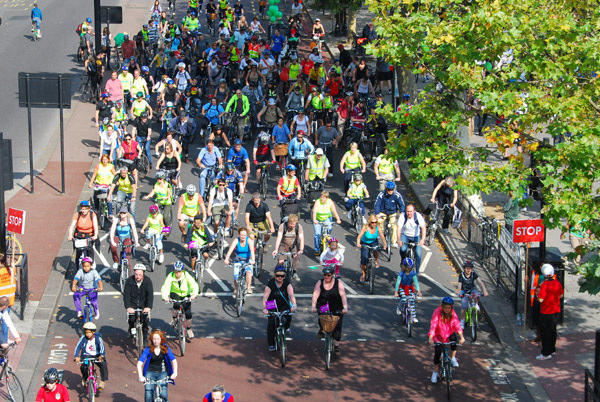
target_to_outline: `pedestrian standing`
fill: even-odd
[[[544,276],[544,281],[541,285],[538,297],[540,304],[540,324],[542,348],[540,355],[535,358],[541,360],[551,359],[556,351],[557,326],[560,310],[560,300],[564,294],[564,289],[560,282],[556,280],[554,273],[554,267],[550,264],[544,264],[542,267],[542,273]]]

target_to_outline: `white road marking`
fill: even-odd
[[[100,251],[96,249],[95,245],[93,248],[95,252],[95,253],[101,261],[104,267],[101,271],[98,272],[99,276],[102,277],[102,276],[109,268],[109,263]],[[97,266],[96,269],[98,268]]]
[[[358,292],[351,287],[345,282],[343,282],[344,284],[345,289],[349,291],[351,294],[352,295],[358,295]]]
[[[108,231],[105,235],[100,238],[100,242],[104,241],[109,235]]]
[[[428,251],[425,256],[421,262],[420,268],[419,270],[419,274],[421,274],[425,272],[427,265],[432,255],[432,253]]]
[[[206,271],[217,283],[221,288],[223,291],[227,292],[230,290],[225,283],[209,268],[211,267],[207,267],[206,270]],[[209,265],[212,265],[210,262],[209,263]],[[212,260],[213,262],[214,264],[214,260]]]
[[[420,276],[429,280],[430,281],[435,285],[446,293],[447,293],[451,296],[456,297],[456,294],[426,274],[422,273],[419,273],[419,277]]]
[[[422,247],[422,249],[428,250],[426,251],[430,251],[430,248],[428,246],[424,245],[420,247]]]

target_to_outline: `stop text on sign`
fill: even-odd
[[[544,241],[544,237],[545,231],[544,224],[542,219],[535,219],[531,220],[515,220],[513,224],[513,243],[523,243],[540,242]]]
[[[8,212],[7,225],[7,231],[14,233],[20,234],[24,234],[26,213],[25,211],[12,208],[9,208]]]

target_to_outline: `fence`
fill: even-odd
[[[458,205],[463,213],[461,225],[458,230],[462,235],[476,250],[479,261],[497,287],[501,288],[505,297],[510,300],[513,305],[515,313],[517,313],[518,296],[522,290],[522,286],[520,277],[521,269],[524,265],[524,255],[522,247],[512,242],[512,235],[494,219],[482,216],[467,198],[459,193]]]
[[[16,284],[17,286],[14,305],[11,310],[22,320],[24,319],[24,315],[28,300],[29,293],[28,284],[28,257],[27,253],[19,255],[23,257],[20,258],[20,262],[16,267],[18,275]]]
[[[600,402],[600,382],[596,379],[591,371],[585,368],[584,398],[585,402],[592,400],[596,402]],[[589,380],[591,380],[592,384],[589,384]]]

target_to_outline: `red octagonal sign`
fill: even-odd
[[[542,219],[535,219],[531,220],[515,220],[513,226],[513,243],[523,243],[540,242],[544,241],[544,224]]]

